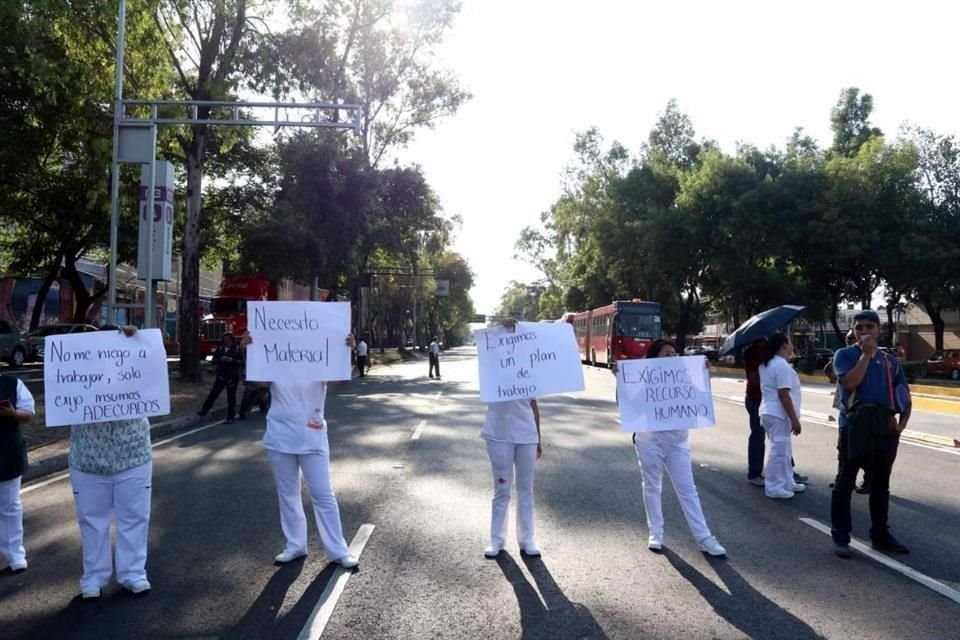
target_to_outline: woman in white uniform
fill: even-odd
[[[263,443],[271,462],[279,501],[281,527],[286,540],[285,549],[275,557],[276,564],[284,564],[307,555],[307,519],[304,510],[301,489],[301,474],[306,481],[322,545],[328,558],[347,570],[359,565],[358,559],[351,555],[343,534],[338,504],[330,481],[329,464],[329,446],[324,412],[327,387],[325,382],[269,383],[272,401],[266,419],[266,431]],[[242,347],[253,343],[247,333],[241,340]],[[349,335],[346,340],[347,347],[353,348],[355,344],[354,336]]]
[[[508,533],[508,517],[512,486],[516,485],[517,494],[516,515],[516,535],[521,552],[529,556],[540,556],[541,552],[534,541],[534,469],[536,460],[542,456],[540,436],[540,416],[536,400],[525,399],[488,404],[486,419],[480,435],[485,440],[492,468],[494,487],[492,504],[490,541],[483,554],[490,559],[496,557],[505,546]]]
[[[20,498],[21,479],[27,468],[27,452],[21,425],[30,421],[35,413],[34,398],[21,380],[13,376],[0,375],[0,559],[6,560],[12,573],[21,573],[27,569],[26,552],[23,543],[23,510]]]
[[[127,420],[71,425],[68,461],[78,523],[81,535],[82,555],[81,595],[84,600],[98,599],[114,573],[114,563],[111,552],[111,523],[115,521],[116,536],[115,565],[117,582],[124,588],[136,594],[145,593],[151,589],[145,568],[146,564],[152,491],[152,458],[149,421],[144,417]],[[135,335],[136,327],[126,326],[121,329],[129,337]],[[102,330],[117,330],[121,328],[107,325]]]
[[[711,556],[722,557],[726,555],[726,550],[712,534],[706,522],[693,476],[689,440],[689,430],[685,429],[635,433],[633,438],[636,455],[641,469],[644,504],[649,534],[647,547],[653,551],[662,551],[664,535],[664,521],[662,509],[662,483],[664,471],[669,476],[691,532],[701,551]],[[658,338],[649,348],[645,358],[673,357],[678,355],[675,345],[669,341]]]
[[[787,360],[793,356],[793,346],[787,335],[776,333],[768,339],[767,352],[760,367],[760,375],[762,399],[759,411],[762,425],[771,444],[769,450],[764,484],[766,497],[773,499],[789,499],[806,489],[805,485],[795,481],[792,469],[792,436],[802,433],[799,418],[801,407],[801,388],[799,376]]]

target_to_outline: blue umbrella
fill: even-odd
[[[805,308],[804,306],[790,305],[783,305],[762,312],[751,317],[726,338],[720,351],[720,355],[726,355],[761,338],[769,336],[781,328],[790,324]]]

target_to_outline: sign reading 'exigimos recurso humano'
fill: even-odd
[[[704,356],[681,357],[625,360],[618,362],[617,383],[618,401],[622,431],[639,432],[697,428],[715,425],[713,401],[709,373]]]

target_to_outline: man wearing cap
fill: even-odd
[[[873,549],[896,553],[907,553],[908,549],[891,534],[887,525],[889,505],[889,483],[893,462],[896,456],[900,434],[909,420],[911,408],[906,377],[898,361],[878,349],[880,318],[874,310],[865,309],[854,315],[854,328],[858,343],[836,351],[833,368],[841,384],[841,401],[846,413],[846,424],[841,426],[838,443],[838,471],[833,490],[831,505],[832,535],[836,554],[841,557],[850,557],[851,497],[859,468],[869,472],[871,480],[869,504],[872,524],[870,532]]]

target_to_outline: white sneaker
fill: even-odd
[[[726,556],[726,550],[713,535],[698,542],[699,547],[702,552],[714,557],[722,557]]]
[[[286,550],[275,556],[275,562],[279,564],[285,564],[307,555],[306,551],[302,550]]]
[[[498,546],[492,544],[487,546],[484,550],[483,555],[487,558],[494,558],[498,556],[501,550],[502,549]]]
[[[134,581],[122,584],[125,589],[135,594],[140,594],[145,593],[151,590],[151,586],[148,580],[144,579]]]
[[[540,557],[542,554],[540,550],[535,543],[530,543],[521,547],[521,551],[526,555],[532,557]]]
[[[345,556],[333,561],[340,566],[345,569],[353,569],[359,565],[359,561],[356,557],[351,554]]]
[[[648,538],[648,549],[654,551],[658,551],[662,550],[663,546],[662,536],[651,534]]]
[[[785,490],[781,490],[771,491],[767,490],[765,493],[766,497],[773,499],[790,499],[794,497],[794,492]]]
[[[12,573],[21,573],[27,569],[28,565],[25,559],[24,560],[11,562],[9,565],[9,568]]]
[[[98,587],[83,587],[82,589],[81,596],[83,600],[90,600],[99,599],[101,596],[101,589]]]
[[[800,493],[806,490],[806,485],[801,483],[797,483],[793,485],[792,490],[795,493]]]

